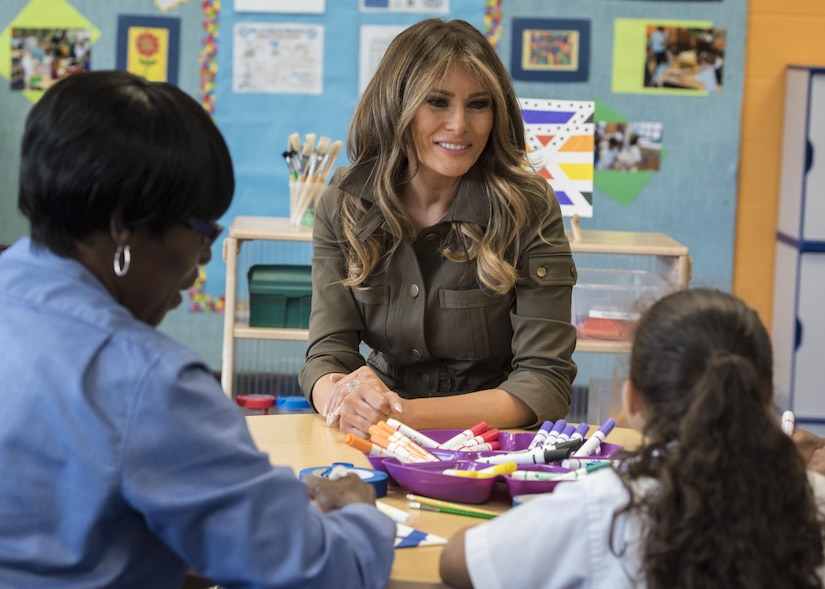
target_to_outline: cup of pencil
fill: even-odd
[[[313,225],[314,217],[314,203],[326,185],[330,173],[343,146],[343,142],[339,140],[334,141],[322,135],[316,142],[316,133],[307,133],[302,146],[299,133],[292,133],[288,139],[288,148],[283,154],[289,170],[290,218],[291,225],[296,227]]]

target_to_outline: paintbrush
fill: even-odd
[[[301,189],[297,204],[290,221],[294,225],[300,225],[306,211],[312,204],[317,194],[324,186],[338,156],[343,147],[343,142],[338,140],[331,143],[328,150],[317,165],[313,175],[307,179]]]

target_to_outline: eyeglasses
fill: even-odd
[[[210,247],[213,244],[223,230],[223,226],[213,222],[205,221],[195,218],[189,218],[183,221],[183,224],[190,228],[199,234]]]

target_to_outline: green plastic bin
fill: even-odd
[[[297,328],[308,329],[311,301],[311,267],[299,265],[253,265],[248,272],[248,279],[250,298],[250,327]]]

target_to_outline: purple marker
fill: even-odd
[[[594,433],[591,437],[587,439],[584,443],[572,456],[575,457],[589,456],[597,452],[602,443],[615,426],[615,422],[612,418],[608,418]]]
[[[544,441],[543,446],[546,447],[554,445],[556,443],[556,439],[563,429],[566,427],[567,423],[565,419],[560,419],[555,423]]]
[[[546,420],[541,426],[529,445],[527,449],[533,449],[538,447],[542,447],[545,440],[549,432],[553,426],[553,421]]]
[[[556,438],[555,445],[568,441],[575,430],[574,426],[572,424],[568,424]]]
[[[579,425],[570,437],[571,440],[575,439],[579,439],[584,440],[584,438],[589,431],[589,425],[585,422],[579,423]]]

